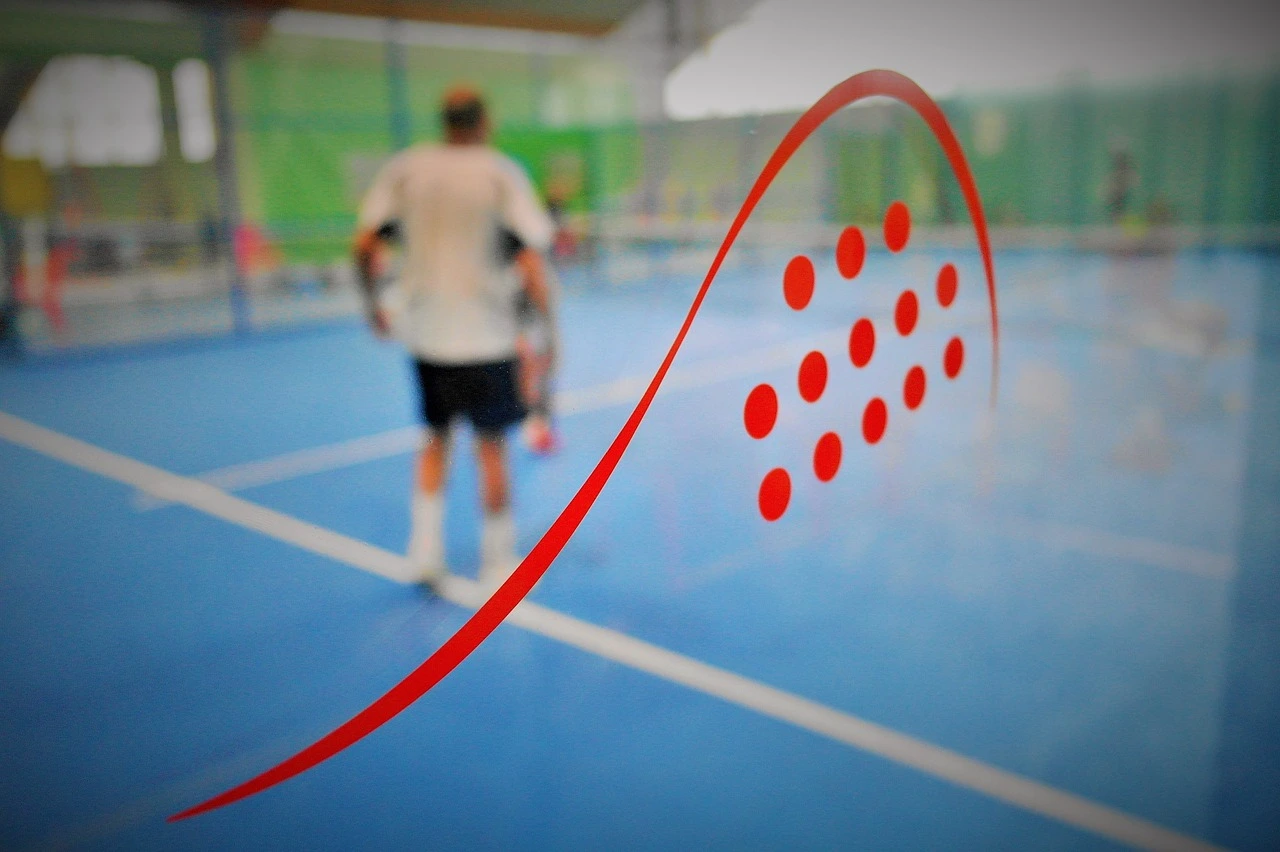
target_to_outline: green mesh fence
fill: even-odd
[[[579,217],[628,217],[645,221],[716,221],[732,214],[767,155],[795,116],[736,118],[642,126],[627,122],[631,94],[622,70],[602,55],[539,55],[407,45],[396,67],[382,42],[269,33],[234,56],[231,79],[240,201],[244,219],[271,236],[289,262],[327,262],[345,255],[357,199],[396,144],[398,119],[416,141],[437,137],[436,107],[443,89],[459,80],[474,83],[487,94],[498,124],[496,143],[525,165],[542,191]],[[1280,77],[1262,75],[1251,78],[1195,79],[1114,89],[1077,82],[1056,91],[952,99],[943,103],[969,155],[993,225],[1062,227],[1161,223],[1231,227],[1280,223]],[[783,173],[761,218],[796,221],[874,221],[891,198],[906,199],[919,223],[948,225],[965,219],[963,199],[921,121],[906,110],[881,104],[837,116]],[[200,223],[218,210],[213,166],[188,163],[179,158],[171,87],[162,83],[167,155],[151,167],[77,168],[46,176],[53,204],[75,198],[91,217],[107,220]],[[196,24],[107,21],[25,11],[7,12],[0,40],[0,64],[74,52],[126,53],[154,66],[164,82],[177,61],[204,51]],[[1131,185],[1118,207],[1114,197],[1118,151],[1127,159]],[[10,173],[31,172],[26,162]]]

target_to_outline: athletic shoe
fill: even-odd
[[[427,540],[423,537],[415,537],[410,543],[407,556],[410,566],[412,581],[434,587],[438,585],[449,572],[443,558],[442,550],[437,543]]]

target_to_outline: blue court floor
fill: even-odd
[[[470,608],[297,544],[273,530],[150,498],[128,481],[59,457],[57,437],[15,440],[27,423],[176,475],[203,478],[255,505],[397,554],[407,542],[415,398],[405,354],[351,321],[307,330],[27,361],[0,369],[0,848],[9,849],[1123,849],[1149,826],[1165,848],[1280,847],[1278,506],[1280,259],[1246,252],[1187,253],[1161,258],[1023,251],[997,253],[1002,319],[999,399],[992,409],[989,317],[976,253],[923,251],[896,258],[874,253],[852,283],[819,251],[816,295],[803,312],[783,301],[782,258],[721,273],[663,391],[598,503],[532,594],[534,630],[508,622],[435,689],[377,732],[306,774],[230,807],[171,825],[164,818],[251,777],[327,733],[399,681],[465,621]],[[608,286],[583,270],[566,278],[559,455],[539,459],[513,446],[516,516],[524,549],[548,527],[617,432],[676,332],[694,292],[695,275]],[[448,553],[454,574],[473,578],[479,561],[476,474],[462,433],[449,486]],[[549,635],[556,612],[645,644],[649,668]],[[743,430],[743,402],[761,381],[777,388],[781,409],[772,434],[755,441]],[[762,476],[778,465],[790,471],[793,495],[780,521],[764,522],[755,501]],[[811,348],[827,356],[830,378],[818,402],[801,401],[795,370]],[[875,358],[859,371],[846,354],[850,326],[862,315],[877,325]],[[824,484],[812,472],[814,442],[830,430],[844,445],[838,475]],[[861,438],[862,409],[873,395],[889,403],[885,437],[873,447]],[[893,330],[894,302],[906,287],[920,295],[920,323],[907,338]],[[934,276],[945,261],[959,268],[960,296],[944,311],[934,297]],[[915,363],[927,373],[925,401],[914,413],[902,405],[902,376]],[[707,672],[684,659],[741,677],[743,698],[724,697]],[[958,378],[943,376],[943,350],[954,335],[966,348]],[[823,732],[828,710],[835,728],[886,743],[887,755]],[[812,723],[760,709],[813,706]],[[1057,794],[1093,816],[1061,815]],[[986,769],[1009,782],[992,795]]]

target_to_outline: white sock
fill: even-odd
[[[515,530],[513,516],[508,508],[495,513],[485,513],[481,533],[481,575],[483,579],[504,579],[518,564],[515,548]]]
[[[437,580],[445,573],[444,556],[443,523],[444,500],[441,493],[431,494],[418,490],[413,496],[411,506],[411,534],[408,551],[408,556],[414,570],[419,573],[419,580]]]

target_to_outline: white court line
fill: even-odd
[[[1016,518],[981,518],[983,534],[1034,542],[1044,547],[1072,551],[1090,556],[1187,574],[1213,580],[1225,581],[1234,577],[1235,563],[1232,556],[1194,547],[1114,534],[1084,527]],[[756,542],[680,573],[674,578],[681,589],[688,589],[719,581],[751,565],[754,557],[760,557],[761,544]],[[810,540],[810,532],[796,528],[771,537],[771,548],[777,551],[787,551]],[[956,511],[920,513],[923,517],[952,523],[967,510],[957,507]]]
[[[617,632],[525,601],[506,620],[513,625],[833,740],[879,756],[1019,808],[1135,847],[1156,850],[1215,850],[1219,847],[1129,814],[984,763],[818,703]],[[182,477],[0,412],[0,437],[60,461],[186,505],[353,567],[403,582],[409,571],[405,557],[232,496],[206,483]],[[477,608],[489,593],[478,583],[451,576],[442,587],[443,597],[460,606]]]
[[[421,445],[422,431],[419,426],[410,426],[327,445],[309,448],[265,459],[229,466],[197,475],[193,479],[230,492],[289,480],[305,475],[331,471],[415,451]],[[141,512],[169,506],[175,502],[139,490],[134,496],[134,506]]]
[[[1234,574],[1234,557],[1200,548],[1104,532],[1087,527],[1010,518],[996,521],[994,530],[1005,537],[1034,541],[1046,546],[1213,579],[1228,579]],[[422,430],[416,425],[238,464],[195,475],[194,479],[228,491],[238,491],[414,452],[421,446]],[[812,349],[843,346],[847,332],[841,327],[746,353],[703,361],[682,369],[671,370],[658,395],[697,389],[791,365]],[[560,391],[555,398],[555,409],[560,416],[570,416],[635,403],[652,377],[630,376],[576,390]],[[139,490],[134,496],[134,506],[142,512],[161,508],[176,502]]]
[[[232,523],[387,578],[403,582],[407,576],[404,558],[374,546],[231,495],[205,482],[175,474],[0,412],[0,436],[14,443],[80,468],[129,485],[171,502],[183,504]]]
[[[1232,556],[1195,547],[1120,535],[1078,526],[1021,519],[1007,519],[997,524],[999,533],[1012,538],[1034,541],[1042,545],[1120,561],[1142,564],[1216,580],[1230,579],[1234,575],[1235,563]]]
[[[307,475],[331,471],[416,451],[421,446],[422,431],[417,425],[225,467],[197,475],[195,479],[229,491],[234,491],[276,483]],[[659,394],[692,390],[792,364],[809,351],[822,346],[841,345],[847,331],[833,330],[742,354],[709,360],[670,372]],[[648,385],[652,376],[629,376],[581,389],[561,391],[555,395],[554,408],[558,416],[570,416],[635,403]],[[150,511],[174,503],[142,492],[135,495],[134,504],[139,511]]]

